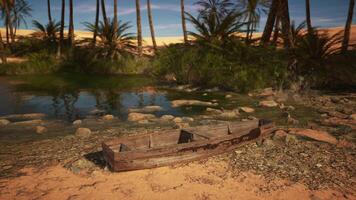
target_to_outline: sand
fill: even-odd
[[[182,43],[183,41],[183,36],[172,36],[168,37],[156,37],[157,43],[157,45],[161,46],[171,44],[178,43]],[[78,30],[76,30],[75,33],[77,39],[90,38],[92,37],[92,34],[89,32]],[[356,44],[356,25],[353,25],[352,28],[351,33],[350,44]],[[18,36],[27,36],[33,33],[35,31],[31,30],[18,30],[17,33]],[[336,27],[332,28],[325,29],[327,30],[332,34],[333,34],[344,29],[343,27]],[[152,45],[151,38],[149,37],[145,37],[143,38],[144,42],[144,45]],[[0,28],[3,38],[5,35],[5,30],[2,28]],[[262,33],[255,33],[254,36],[256,37],[260,37]]]
[[[0,179],[0,199],[4,200],[17,199],[49,199],[53,200],[60,199],[137,199],[169,199],[171,200],[182,199],[188,200],[193,199],[201,200],[206,199],[236,199],[253,200],[258,199],[273,200],[291,199],[289,200],[318,199],[329,200],[346,199],[356,199],[355,194],[344,194],[336,189],[331,189],[316,191],[310,191],[303,184],[297,183],[291,183],[287,181],[279,179],[269,183],[262,177],[248,172],[244,172],[237,175],[230,174],[229,165],[227,161],[216,158],[210,158],[209,160],[171,167],[165,167],[153,169],[118,173],[114,173],[102,170],[97,170],[90,174],[74,174],[66,169],[59,165],[39,169],[29,168],[23,169],[24,175],[16,178],[8,179]],[[267,192],[260,189],[268,185],[275,185],[275,190]]]

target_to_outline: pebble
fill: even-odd
[[[0,119],[0,127],[3,126],[5,126],[11,123],[9,120],[4,119]]]
[[[74,120],[72,124],[74,125],[78,125],[82,124],[82,120],[75,120],[75,122]]]
[[[101,118],[106,121],[110,121],[114,119],[114,116],[112,115],[106,115]]]
[[[90,129],[86,128],[78,128],[75,134],[76,136],[81,137],[89,137],[91,134],[92,133]]]
[[[42,126],[36,126],[36,133],[39,134],[43,134],[47,132],[48,130],[46,127]]]

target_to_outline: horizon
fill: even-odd
[[[167,0],[152,0],[152,11],[154,20],[154,24],[157,37],[177,37],[181,36],[181,27],[180,8],[179,1]],[[311,0],[311,15],[313,26],[322,28],[339,27],[344,27],[348,8],[348,0]],[[96,0],[78,0],[74,2],[74,25],[76,31],[86,31],[83,22],[94,22],[96,7]],[[26,19],[28,26],[22,25],[20,29],[29,30],[33,30],[32,24],[32,20],[37,20],[44,24],[48,21],[47,10],[47,1],[43,0],[29,0],[32,8],[32,18]],[[126,22],[129,21],[132,26],[130,32],[136,33],[136,16],[135,1],[118,1],[118,19]],[[291,18],[297,25],[305,20],[305,1],[295,0],[290,0],[289,7]],[[147,14],[147,6],[146,1],[141,1],[141,12],[143,36],[148,38],[150,35]],[[60,17],[61,7],[61,2],[51,0],[51,6],[52,18],[57,21]],[[195,0],[185,0],[185,10],[196,16],[198,7],[194,4]],[[113,1],[106,0],[106,8],[108,17],[112,18],[113,14]],[[266,21],[266,14],[261,14],[261,18],[259,28],[256,32],[262,32]],[[68,2],[66,2],[66,17],[65,24],[68,25]],[[193,29],[191,24],[187,23],[188,31]],[[356,24],[355,17],[352,25]]]

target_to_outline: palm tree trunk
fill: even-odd
[[[263,34],[261,38],[261,41],[262,45],[266,45],[269,43],[272,33],[274,24],[275,24],[277,14],[278,10],[279,0],[273,0],[271,5],[267,19],[267,21],[264,29]]]
[[[108,19],[106,13],[105,0],[101,0],[102,12],[103,18],[103,22],[104,20],[105,25],[108,25]]]
[[[149,23],[151,35],[153,47],[156,52],[157,48],[157,45],[155,37],[155,32],[153,22],[153,20],[151,8],[151,0],[147,0],[147,8]]]
[[[65,13],[65,0],[62,0],[61,17],[60,35],[60,37],[58,47],[57,54],[57,58],[60,58],[62,53],[63,44],[64,38],[64,29]]]
[[[184,43],[187,44],[188,42],[187,27],[186,29],[185,15],[184,0],[181,0],[181,10],[182,26],[184,39]]]
[[[308,31],[309,32],[311,32],[312,28],[311,21],[310,6],[310,0],[307,0],[305,1],[306,5],[306,20]]]
[[[73,46],[74,42],[74,24],[73,7],[73,0],[69,0],[69,25],[68,36],[70,44],[70,46]]]
[[[52,20],[51,11],[51,5],[50,0],[47,0],[48,15],[49,22],[53,21]]]
[[[8,31],[7,34],[7,43],[10,44],[10,38],[12,43],[14,39],[13,34],[13,28],[11,18],[10,11],[10,7],[9,2],[11,1],[4,1],[5,15],[6,19],[4,20],[6,20],[7,30]]]
[[[6,26],[6,41],[8,45],[10,43],[9,28],[7,16],[5,20]]]
[[[275,23],[274,31],[273,36],[272,43],[273,45],[277,45],[278,37],[279,39],[280,25],[280,17],[277,15]]]
[[[342,53],[346,53],[349,45],[350,36],[351,28],[352,21],[354,8],[355,4],[355,0],[350,0],[349,6],[348,17],[346,23],[344,32],[344,36],[342,44]]]
[[[280,6],[281,12],[282,31],[284,42],[284,44],[285,48],[289,49],[294,47],[294,45],[292,41],[291,27],[290,20],[289,9],[288,0],[281,0],[281,8]]]
[[[7,63],[5,48],[5,46],[3,42],[1,31],[0,32],[0,58],[2,62],[3,63]]]
[[[117,0],[114,0],[114,17],[113,21],[114,25],[114,31],[115,29],[114,34],[114,38],[116,38],[118,27],[118,9]]]
[[[142,45],[142,30],[141,21],[140,4],[140,0],[136,0],[136,9],[137,25],[137,34],[138,48],[138,52],[139,56],[142,56],[143,52]]]
[[[96,0],[96,13],[95,24],[95,28],[93,36],[93,46],[97,45],[96,44],[97,35],[98,31],[99,20],[100,4],[100,0]]]

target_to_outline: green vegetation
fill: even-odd
[[[202,87],[218,87],[224,89],[244,92],[258,88],[271,87],[278,89],[283,89],[298,83],[299,89],[303,90],[310,87],[355,86],[356,53],[348,43],[349,30],[332,35],[311,26],[310,16],[306,17],[308,23],[303,23],[297,27],[289,19],[288,1],[268,0],[240,0],[235,2],[228,0],[200,0],[195,3],[199,7],[197,16],[184,12],[184,1],[182,1],[182,12],[184,16],[182,22],[184,33],[189,35],[191,40],[185,39],[184,44],[174,44],[158,48],[154,45],[153,49],[146,48],[144,52],[152,52],[142,55],[141,36],[129,32],[131,26],[129,22],[118,21],[116,13],[113,20],[106,17],[106,10],[102,5],[103,21],[99,20],[99,7],[98,3],[95,23],[85,22],[88,31],[92,32],[93,37],[82,40],[73,40],[73,26],[69,27],[69,35],[63,35],[63,22],[65,5],[62,9],[62,20],[57,22],[49,15],[49,21],[46,25],[33,20],[33,25],[38,31],[27,37],[16,37],[16,30],[30,14],[31,9],[25,0],[17,1],[16,6],[5,0],[0,5],[7,30],[6,43],[0,40],[0,55],[3,62],[0,66],[0,75],[71,73],[94,74],[142,74],[151,75],[162,81],[173,81],[179,84],[190,84]],[[262,14],[268,12],[268,18],[262,38],[252,37],[253,32],[257,30]],[[28,61],[21,63],[6,63],[6,56],[25,58]],[[186,19],[194,26],[193,31],[186,31],[185,24]],[[151,18],[150,27],[154,31],[153,23]],[[141,24],[141,19],[137,19],[137,24]],[[346,29],[350,29],[348,20]],[[151,38],[154,42],[154,32]],[[71,11],[74,5],[70,5]],[[352,11],[349,16],[353,15]]]

